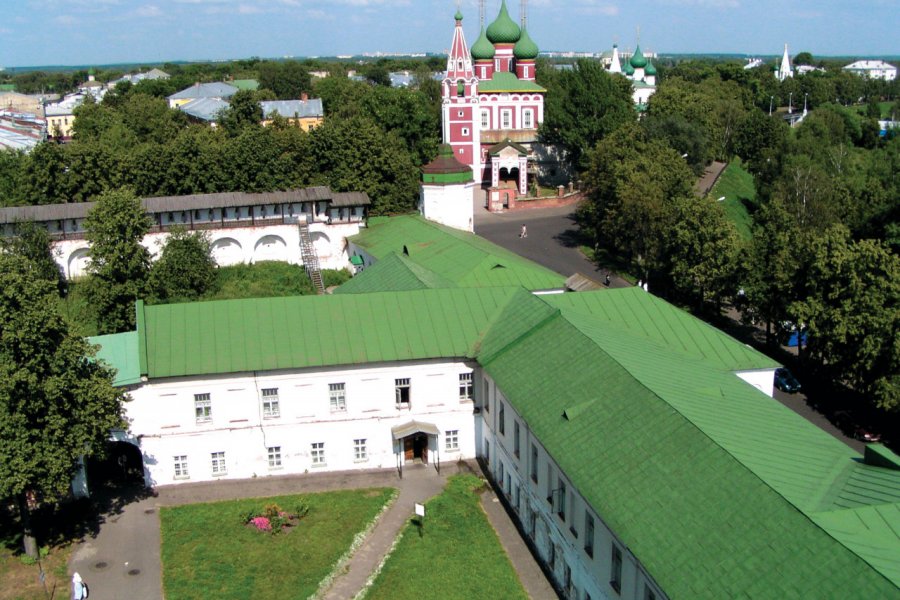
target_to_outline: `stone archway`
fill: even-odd
[[[319,259],[331,257],[332,253],[332,247],[331,240],[328,235],[322,232],[311,232],[310,236],[316,254]]]
[[[92,492],[105,488],[122,488],[143,487],[145,482],[143,456],[141,450],[135,444],[125,441],[108,441],[103,455],[91,457],[86,460],[86,468],[88,485]]]
[[[71,280],[77,278],[82,277],[87,275],[87,269],[90,263],[89,250],[86,246],[75,250],[70,254],[67,263],[67,279]]]

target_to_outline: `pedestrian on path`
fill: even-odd
[[[527,236],[527,229],[525,224],[523,224],[521,228],[520,236],[518,237],[522,238],[526,238]]]
[[[87,586],[83,581],[79,573],[75,572],[72,578],[72,600],[85,600],[88,596],[88,590]]]

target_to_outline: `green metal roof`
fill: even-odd
[[[429,221],[417,215],[410,215],[380,220],[371,220],[368,228],[348,239],[378,260],[391,253],[404,254],[405,246],[410,261],[462,287],[509,286],[521,286],[529,290],[560,289],[564,286],[564,277],[517,255],[473,234],[464,232]]]
[[[870,557],[841,538],[838,530],[811,526],[812,508],[822,502],[822,487],[859,458],[858,454],[729,372],[741,367],[694,356],[680,344],[671,349],[632,330],[618,327],[583,310],[561,309],[555,315],[537,306],[558,304],[556,296],[517,297],[503,309],[508,318],[490,329],[480,347],[500,349],[477,357],[570,480],[671,598],[897,597],[897,580],[887,581],[900,558],[897,530],[882,533]],[[539,321],[510,341],[510,324],[527,313]],[[568,295],[598,297],[620,291],[601,290]],[[891,518],[894,505],[878,505],[877,510]]]
[[[259,89],[259,81],[252,79],[240,79],[236,80],[233,80],[227,83],[241,90],[255,91]]]
[[[457,287],[454,283],[436,274],[404,257],[392,252],[364,270],[334,290],[335,294],[380,292],[389,291],[406,291],[420,289],[435,289]]]
[[[471,356],[475,342],[484,332],[495,315],[514,293],[516,289],[495,287],[479,289],[453,289],[326,296],[308,296],[218,301],[148,306],[138,303],[138,330],[146,364],[144,372],[150,379],[170,377],[362,364],[378,362]]]
[[[514,43],[518,41],[520,34],[520,27],[510,18],[506,5],[506,0],[503,0],[501,6],[498,16],[487,28],[487,37],[491,43]]]
[[[514,73],[504,72],[495,72],[490,80],[478,81],[478,93],[487,92],[491,93],[510,92],[526,92],[543,93],[547,90],[533,81],[519,79]]]
[[[138,351],[139,339],[137,331],[106,335],[88,338],[88,343],[99,346],[96,358],[116,370],[114,385],[119,386],[133,385],[141,381],[141,372]]]

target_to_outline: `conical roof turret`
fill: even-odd
[[[535,42],[530,37],[524,26],[521,30],[521,34],[519,39],[514,48],[514,56],[520,60],[532,60],[536,59],[539,53],[539,49]]]
[[[475,60],[490,60],[494,58],[495,54],[495,47],[488,39],[483,26],[479,36],[471,49],[472,58]]]
[[[493,44],[502,43],[515,43],[519,40],[521,33],[519,26],[510,18],[506,5],[506,1],[503,0],[500,11],[497,18],[488,27],[486,32],[488,40]]]

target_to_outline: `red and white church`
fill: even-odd
[[[498,17],[485,29],[482,3],[481,31],[470,52],[462,27],[463,16],[458,10],[455,16],[455,29],[447,63],[446,75],[442,82],[442,118],[443,142],[452,146],[454,158],[472,169],[475,181],[490,185],[489,202],[506,202],[507,197],[527,194],[529,172],[535,173],[532,150],[537,138],[538,128],[544,117],[544,89],[535,82],[535,61],[540,50],[527,33],[524,9],[520,26],[509,16],[506,0],[502,0]]]

